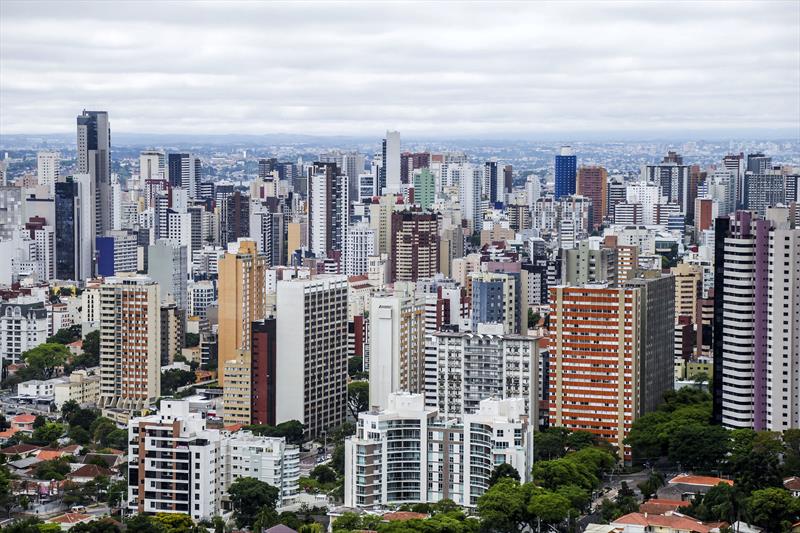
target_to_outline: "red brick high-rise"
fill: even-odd
[[[600,166],[581,166],[578,171],[577,178],[577,194],[590,198],[592,201],[592,224],[595,229],[603,224],[603,217],[606,212],[607,192],[607,173],[606,169]]]

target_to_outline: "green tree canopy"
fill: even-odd
[[[234,512],[234,516],[238,527],[252,527],[260,510],[264,508],[274,510],[279,497],[279,490],[275,487],[251,477],[237,478],[230,486],[228,492]]]
[[[64,345],[55,343],[43,343],[25,352],[20,356],[25,362],[28,367],[20,371],[25,375],[21,376],[26,380],[34,379],[47,380],[54,377],[57,369],[64,366],[70,354],[69,350]]]
[[[510,478],[520,482],[520,476],[516,468],[508,463],[502,463],[494,468],[491,474],[489,482],[490,487],[497,483],[501,478]]]

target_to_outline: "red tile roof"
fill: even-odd
[[[800,490],[800,477],[790,477],[783,480],[783,484],[786,489],[792,491],[796,491]]]
[[[660,514],[664,514],[670,511],[675,511],[682,507],[691,505],[690,501],[662,499],[652,499],[639,505],[639,513]]]
[[[31,424],[36,420],[36,416],[29,414],[21,414],[12,418],[12,423],[17,424]]]
[[[633,525],[663,527],[698,533],[708,533],[717,525],[707,524],[677,513],[666,515],[646,515],[642,513],[631,513],[613,521],[612,525],[620,524]]]
[[[77,524],[91,519],[94,517],[91,515],[79,513],[67,513],[53,518],[48,521],[54,523],[73,524]]]
[[[41,448],[41,446],[31,445],[33,444],[22,443],[24,444],[19,444],[0,449],[0,453],[6,455],[12,455],[32,452]]]
[[[428,515],[421,513],[412,512],[408,511],[398,511],[394,512],[387,513],[382,516],[382,520],[387,521],[393,522],[398,521],[405,521],[415,519],[425,519]]]
[[[721,483],[725,483],[732,486],[734,484],[733,480],[724,479],[710,476],[699,476],[682,474],[677,476],[669,481],[670,484],[682,484],[712,487]]]
[[[85,464],[66,476],[71,479],[78,477],[83,478],[94,478],[100,476],[110,476],[114,473],[110,469],[104,468],[94,464]]]

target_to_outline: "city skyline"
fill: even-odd
[[[415,10],[398,3],[377,8],[366,4],[205,4],[163,3],[155,13],[134,3],[67,6],[57,3],[3,2],[0,26],[0,135],[62,133],[76,109],[114,109],[114,132],[162,134],[287,134],[368,137],[396,128],[411,138],[575,138],[605,136],[652,138],[758,134],[794,138],[799,135],[800,35],[796,30],[800,4],[792,2],[756,3],[663,3],[570,3],[504,4],[501,10],[486,4],[415,4]],[[88,26],[103,27],[102,33],[69,31]]]

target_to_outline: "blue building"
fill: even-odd
[[[561,149],[561,154],[555,156],[555,199],[559,199],[562,197],[576,194],[577,161],[575,155],[573,155],[571,147],[564,145]]]

